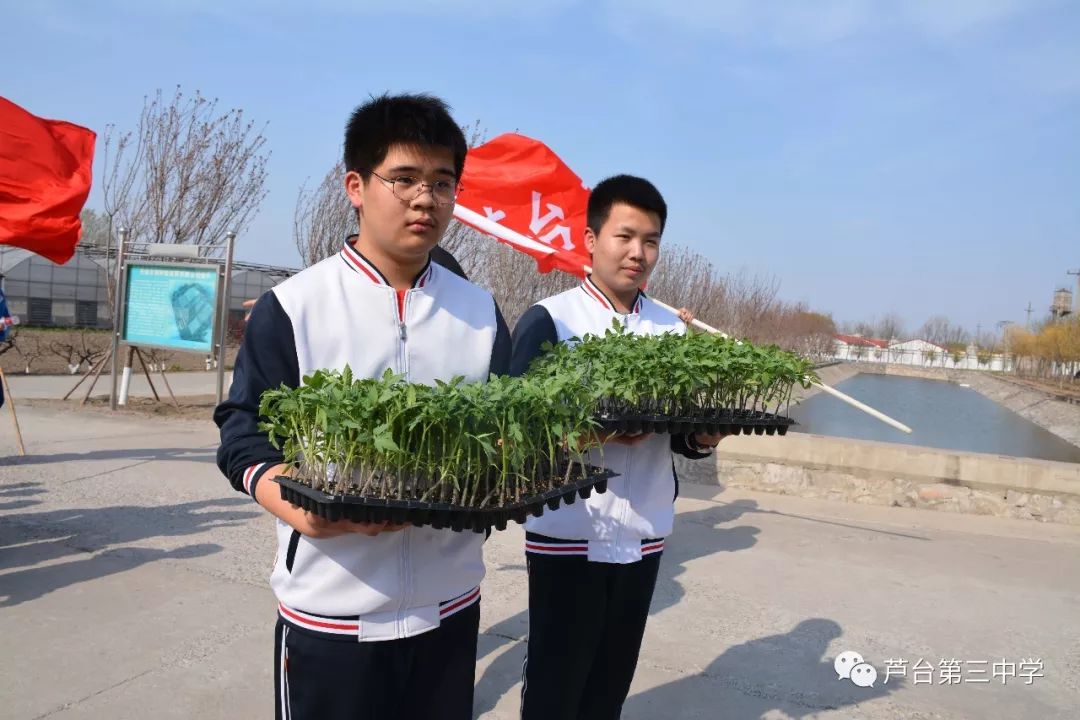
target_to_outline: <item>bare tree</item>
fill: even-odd
[[[147,369],[151,372],[164,372],[168,363],[172,360],[173,354],[169,351],[158,348],[143,348],[139,350],[142,355],[143,361],[148,365]]]
[[[27,333],[19,337],[18,341],[14,347],[15,351],[20,357],[24,365],[24,371],[26,375],[31,373],[33,363],[48,353],[48,348],[46,343],[42,339],[40,335]]]
[[[904,320],[898,313],[892,312],[886,314],[879,320],[875,324],[874,336],[884,340],[889,341],[902,338],[906,332]]]
[[[834,350],[836,329],[832,316],[810,310],[802,303],[793,305],[782,305],[776,313],[775,332],[770,341],[788,349],[806,356],[820,358],[831,356]]]
[[[1001,344],[999,337],[994,331],[984,330],[979,333],[976,337],[971,338],[972,342],[980,349],[990,350],[997,352]]]
[[[539,273],[534,259],[492,239],[477,235],[476,242],[479,248],[470,265],[464,267],[471,280],[492,293],[508,324],[512,328],[523,313],[535,302],[573,287],[581,281],[575,276],[555,270],[547,273]]]
[[[709,324],[715,324],[726,330],[724,314],[724,296],[716,290],[721,281],[714,266],[702,255],[686,247],[673,244],[667,244],[662,247],[660,259],[649,279],[647,293],[666,303],[691,309],[696,317]]]
[[[837,328],[831,316],[811,311],[803,304],[791,304],[778,299],[779,285],[775,278],[741,272],[721,276],[709,260],[699,253],[683,246],[668,244],[663,249],[660,260],[649,282],[648,292],[655,297],[677,307],[687,307],[701,320],[727,333],[761,343],[774,343],[793,351],[812,356],[825,356],[832,353]]]
[[[890,312],[880,318],[874,317],[869,320],[851,321],[846,321],[841,324],[840,329],[844,334],[857,335],[864,337],[884,340],[888,341],[901,338],[906,333],[904,319],[894,312]]]
[[[80,242],[97,248],[106,249],[111,245],[111,240],[108,223],[108,218],[105,214],[86,207],[80,214],[80,219],[82,226]]]
[[[482,264],[486,259],[487,251],[493,244],[492,239],[453,218],[448,228],[440,241],[440,246],[451,253],[470,277]],[[467,144],[470,149],[486,141],[486,132],[477,120],[473,125],[462,128],[466,136]]]
[[[64,360],[67,364],[70,373],[75,374],[84,363],[91,367],[107,352],[109,344],[109,336],[105,333],[92,331],[85,329],[79,329],[66,332],[58,335],[47,343],[45,349],[48,353]]]
[[[490,246],[496,241],[465,224],[453,218],[439,245],[452,254],[466,272],[470,274],[484,262]]]
[[[344,163],[339,161],[326,175],[318,186],[312,189],[302,186],[299,192],[294,212],[293,238],[304,267],[310,266],[339,251],[346,236],[357,231],[358,221],[356,210],[351,204],[344,190],[343,180],[345,173]]]
[[[951,323],[947,317],[940,315],[934,315],[923,324],[918,332],[921,338],[933,343],[944,346],[955,344],[967,343],[971,338],[971,334],[962,327]]]
[[[267,163],[269,156],[263,130],[245,118],[242,109],[220,110],[217,99],[209,100],[197,92],[189,98],[177,88],[171,98],[165,98],[160,90],[145,100],[136,131],[121,133],[113,125],[106,128],[103,141],[103,196],[110,237],[117,222],[130,229],[132,240],[161,243],[202,244],[221,240],[227,231],[242,232],[252,220],[266,194]]]
[[[780,305],[777,299],[779,284],[775,278],[748,274],[740,270],[739,274],[723,276],[713,292],[716,296],[713,302],[719,306],[718,327],[736,336],[750,339],[759,342],[771,341],[775,328],[775,321]]]
[[[873,321],[859,320],[861,321],[847,321],[842,324],[842,329],[845,334],[871,338],[877,336],[876,326]]]

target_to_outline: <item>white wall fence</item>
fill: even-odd
[[[837,345],[832,359],[840,360],[940,368],[962,370],[1009,371],[1013,369],[1012,358],[999,354],[952,353],[946,350],[924,350],[870,347],[849,345]]]

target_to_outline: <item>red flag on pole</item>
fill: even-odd
[[[9,244],[29,250],[61,264],[70,259],[81,234],[80,213],[90,192],[95,135],[94,131],[66,122],[39,118],[0,96],[0,244]]]
[[[455,212],[457,219],[534,257],[541,272],[558,269],[583,277],[591,259],[584,245],[584,233],[589,192],[580,179],[557,155],[541,142],[519,134],[507,133],[470,150],[467,155]]]

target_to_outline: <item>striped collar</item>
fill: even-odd
[[[604,308],[612,312],[618,312],[614,305],[600,288],[594,283],[589,274],[585,279],[580,287],[583,291],[597,302]],[[630,314],[639,314],[640,312],[645,293],[639,290],[630,311]]]
[[[390,283],[374,264],[365,257],[350,242],[346,242],[340,254],[346,265],[360,276],[365,277],[376,285],[391,287]],[[429,282],[432,274],[432,264],[430,258],[415,278],[411,286],[413,288],[422,288]]]

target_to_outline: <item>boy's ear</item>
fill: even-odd
[[[596,235],[590,227],[586,227],[584,233],[585,249],[591,254],[594,252],[597,239]]]
[[[364,182],[359,173],[354,171],[348,171],[344,177],[344,188],[352,206],[358,210],[362,207],[363,203]]]

